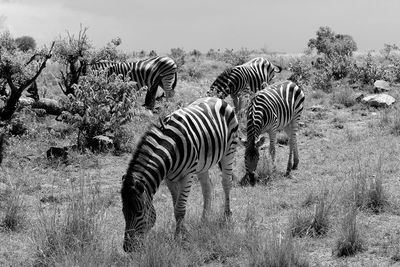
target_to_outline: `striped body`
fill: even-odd
[[[259,158],[259,154],[258,149],[266,139],[263,136],[257,143],[257,139],[264,133],[268,133],[270,140],[270,153],[274,170],[275,168],[275,153],[276,133],[280,130],[284,129],[289,138],[289,159],[287,167],[286,175],[289,175],[292,169],[296,169],[299,161],[297,147],[296,134],[298,126],[298,122],[303,109],[304,95],[301,89],[294,82],[286,81],[271,85],[257,93],[251,101],[247,113],[247,138],[245,155],[246,179],[248,174],[251,185],[255,184],[254,172],[257,166]],[[294,155],[294,161],[292,165],[292,155]],[[241,183],[246,183],[243,179]]]
[[[118,75],[120,74],[125,78],[129,77],[133,81],[137,83],[138,88],[147,87],[148,89],[145,100],[145,106],[150,109],[154,108],[158,85],[165,91],[166,98],[173,97],[177,81],[177,65],[170,57],[154,57],[147,59],[134,62],[110,62],[106,61],[97,63],[90,65],[91,69],[95,71],[103,70],[107,70],[109,75],[114,73]]]
[[[203,218],[205,218],[211,204],[211,186],[207,171],[217,163],[222,171],[222,182],[225,194],[225,212],[228,216],[231,212],[229,204],[229,194],[231,186],[233,161],[236,149],[238,122],[233,109],[223,100],[216,98],[204,98],[198,100],[186,107],[176,111],[164,119],[161,127],[152,127],[143,137],[135,152],[124,177],[121,193],[126,224],[124,250],[130,251],[133,237],[147,232],[153,225],[155,221],[155,212],[151,201],[162,180],[165,180],[172,196],[176,223],[176,235],[184,233],[185,229],[183,223],[186,210],[186,203],[193,180],[193,175],[197,174],[202,187],[204,203]]]
[[[265,59],[260,57],[257,57],[244,64],[228,69],[218,76],[211,86],[207,94],[210,96],[216,96],[223,99],[229,95],[232,97],[237,113],[241,108],[241,102],[240,95],[247,90],[251,90],[252,92],[256,92],[262,89],[264,84],[269,84],[275,75],[275,73],[281,72],[281,68],[272,64],[272,63]]]

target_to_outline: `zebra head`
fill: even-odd
[[[222,72],[211,85],[209,90],[208,90],[206,95],[209,97],[217,97],[221,99],[225,99],[230,93],[231,91],[231,87],[232,83],[231,78],[232,68],[228,68]]]
[[[126,223],[123,247],[125,252],[131,252],[136,246],[140,245],[140,238],[152,228],[156,219],[156,213],[150,196],[143,182],[128,175],[124,175],[123,180],[123,185],[121,190],[121,194],[123,206],[122,210]]]
[[[267,74],[266,78],[267,78],[266,84],[270,84],[271,80],[274,78],[276,73],[280,73],[282,70],[283,69],[279,66],[272,64],[274,63],[269,62],[268,61],[269,65],[267,68]],[[264,85],[263,88],[264,90],[264,86],[266,85],[262,84]]]
[[[250,176],[249,177],[250,183],[253,187],[255,185],[256,181],[255,175],[255,171],[257,167],[260,155],[259,152],[259,147],[263,145],[265,141],[265,137],[263,136],[262,136],[259,141],[255,142],[255,140],[249,141],[242,141],[246,148],[245,153],[245,163],[246,175]]]

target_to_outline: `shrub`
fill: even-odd
[[[314,76],[312,80],[311,81],[311,87],[316,90],[321,90],[327,93],[329,93],[331,92],[333,87],[332,78],[332,74],[330,71],[326,70],[317,70],[314,72]]]
[[[13,190],[6,197],[3,209],[4,209],[4,216],[2,220],[0,225],[3,229],[11,231],[18,231],[22,229],[25,224],[26,220],[26,215],[24,206],[21,197],[19,193]]]
[[[369,177],[365,174],[361,172],[353,177],[353,186],[351,190],[352,198],[354,204],[358,207],[362,209],[367,209],[377,213],[381,212],[387,207],[388,203],[387,197],[382,184],[382,178],[380,174],[380,169],[381,163],[379,163],[378,170],[378,175]]]
[[[181,68],[185,63],[185,58],[186,52],[181,48],[171,48],[171,53],[169,55],[175,62],[176,63],[178,68]]]
[[[328,231],[330,226],[330,221],[329,214],[331,205],[326,206],[326,202],[325,197],[318,199],[318,203],[315,206],[313,213],[307,212],[304,213],[298,212],[291,216],[289,223],[289,229],[292,236],[297,236],[301,237],[308,236],[314,237],[321,236],[325,235]]]
[[[123,125],[131,120],[134,116],[145,111],[137,102],[142,90],[137,90],[135,82],[125,82],[119,77],[112,74],[109,78],[105,72],[101,72],[99,75],[91,74],[82,78],[82,82],[77,86],[75,86],[75,96],[71,95],[63,99],[62,104],[65,110],[70,112],[62,114],[61,119],[66,122],[74,125],[78,130],[78,148],[82,150],[83,148],[88,147],[94,136],[101,135],[110,136],[114,138],[114,143],[118,143],[124,132]]]
[[[366,85],[371,85],[377,80],[384,78],[384,70],[381,65],[378,64],[374,59],[371,54],[372,53],[368,53],[367,55],[361,63],[354,63],[349,73],[349,78],[350,82],[354,83],[359,82]]]
[[[356,219],[357,213],[357,209],[353,206],[350,211],[345,215],[343,219],[340,233],[338,238],[336,241],[335,246],[333,250],[333,254],[338,257],[349,256],[353,255],[358,252],[363,251],[365,248],[364,242],[361,237],[358,230],[357,225]]]
[[[250,251],[250,266],[267,266],[276,267],[305,266],[309,266],[309,263],[303,258],[301,256],[295,244],[293,238],[289,235],[284,233],[282,234],[270,236],[267,240],[263,240],[259,238],[258,242],[260,242],[257,247]]]
[[[306,61],[300,59],[296,59],[294,62],[289,64],[289,69],[292,73],[292,74],[289,79],[290,80],[294,82],[300,86],[303,86],[309,84],[311,77],[311,66],[305,62]]]
[[[224,53],[221,55],[219,60],[229,64],[232,66],[235,66],[243,64],[250,60],[250,57],[251,53],[248,49],[244,48],[243,48],[238,51],[235,52],[233,49],[225,49]]]
[[[340,104],[346,107],[350,107],[356,104],[356,100],[354,96],[352,88],[348,87],[350,86],[344,86],[346,87],[342,87],[338,90],[337,90],[333,92],[331,100],[333,103]]]

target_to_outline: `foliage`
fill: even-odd
[[[22,36],[17,38],[16,37],[15,41],[18,48],[19,49],[24,52],[26,52],[30,50],[34,51],[36,48],[36,42],[33,37],[29,36]]]
[[[197,58],[199,58],[202,54],[199,50],[195,49],[193,50],[188,54],[192,56],[193,56]]]
[[[384,47],[382,51],[381,52],[384,56],[385,59],[389,59],[392,52],[394,51],[398,51],[399,49],[399,47],[395,44],[384,44]]]
[[[233,49],[225,49],[224,54],[223,52],[220,56],[219,60],[229,64],[232,66],[235,66],[243,64],[250,60],[251,51],[245,48],[240,49],[240,50],[235,52]]]
[[[149,57],[156,57],[157,56],[157,52],[155,50],[151,50],[149,53]]]
[[[63,69],[60,72],[59,80],[59,85],[61,89],[65,95],[74,94],[74,90],[73,86],[79,82],[79,79],[82,74],[82,72],[90,60],[91,56],[92,45],[87,35],[87,28],[82,28],[82,25],[77,37],[74,35],[67,32],[67,36],[59,39],[56,43],[55,50],[55,60],[60,63]]]
[[[302,87],[303,86],[309,84],[309,83],[311,79],[312,72],[311,71],[311,66],[304,61],[306,60],[300,59],[296,59],[294,62],[289,64],[289,69],[292,73],[292,74],[289,79],[297,84]]]
[[[312,79],[311,80],[311,87],[316,90],[321,90],[327,93],[331,92],[333,87],[332,79],[333,75],[329,70],[330,69],[324,68],[326,69],[319,69],[315,71],[314,70],[314,75]]]
[[[344,216],[340,233],[338,238],[336,241],[335,246],[333,250],[333,254],[338,257],[349,256],[353,255],[358,252],[363,251],[365,248],[364,241],[361,237],[358,230],[357,225],[356,219],[357,215],[357,208],[352,207],[350,211]]]
[[[361,64],[354,64],[353,67],[350,72],[349,75],[350,82],[360,82],[363,84],[369,84],[369,85],[373,84],[376,80],[381,79],[384,77],[384,71],[381,65],[376,62],[370,52],[369,52]]]
[[[345,107],[350,107],[356,104],[356,98],[355,100],[353,89],[350,87],[345,85],[343,86],[342,86],[333,92],[331,100],[332,100],[332,103],[340,104],[344,106]]]
[[[32,51],[24,52],[17,48],[17,44],[10,34],[9,32],[5,32],[0,35],[0,80],[5,81],[10,89],[10,92],[6,100],[6,104],[0,111],[0,120],[9,120],[15,111],[17,103],[24,90],[30,86],[37,78],[45,67],[47,61],[51,56],[51,51],[53,46],[48,50],[44,48],[39,51]]]
[[[317,37],[309,40],[308,45],[309,49],[316,49],[318,54],[323,54],[327,56],[327,57],[331,59],[337,56],[344,56],[351,57],[353,52],[357,50],[357,45],[351,36],[343,34],[335,34],[331,28],[327,27],[320,27],[316,33]]]
[[[79,130],[78,145],[81,149],[90,145],[92,138],[98,135],[107,135],[116,138],[121,137],[123,130],[122,126],[131,120],[133,116],[142,110],[138,103],[137,99],[140,95],[141,91],[136,89],[136,83],[130,81],[125,83],[120,76],[112,75],[108,77],[106,72],[102,71],[99,75],[91,74],[83,77],[80,84],[74,86],[75,96],[70,95],[62,101],[64,108],[69,113],[64,113],[61,117],[62,120],[75,126]],[[119,141],[114,139],[114,143]]]
[[[22,229],[26,221],[26,215],[25,208],[18,191],[14,190],[8,194],[7,194],[5,203],[3,208],[5,209],[4,216],[0,224],[0,227],[10,231],[17,231]]]
[[[185,58],[186,52],[181,48],[171,48],[169,56],[170,57],[174,60],[177,65],[178,68],[181,68],[185,63]]]

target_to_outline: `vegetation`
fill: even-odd
[[[170,54],[180,66],[175,98],[158,102],[153,114],[141,108],[144,95],[132,82],[123,81],[120,77],[84,73],[84,65],[103,60],[128,61],[155,55],[157,51],[120,52],[118,48],[122,41],[118,36],[100,49],[93,48],[85,27],[76,35],[68,33],[57,40],[53,50],[21,50],[8,32],[1,35],[0,69],[2,74],[8,70],[17,89],[34,79],[44,95],[62,107],[63,113],[57,117],[24,102],[20,97],[10,120],[0,124],[0,265],[11,266],[300,266],[344,265],[388,266],[399,261],[399,174],[400,110],[398,101],[389,108],[372,108],[356,101],[358,95],[371,93],[376,79],[385,79],[395,88],[400,81],[400,59],[396,44],[384,45],[382,51],[366,53],[356,52],[356,44],[350,36],[335,33],[329,28],[322,26],[308,44],[309,54],[291,55],[244,49],[212,49],[205,53],[195,50],[187,52],[180,48],[171,49]],[[170,193],[163,182],[153,200],[157,214],[156,224],[136,251],[126,255],[122,249],[124,226],[120,197],[121,176],[125,173],[130,155],[140,137],[152,123],[158,124],[160,118],[204,95],[212,82],[226,67],[242,63],[256,56],[264,57],[286,68],[273,81],[279,81],[289,77],[304,89],[306,100],[298,131],[300,165],[287,179],[281,171],[287,162],[288,137],[282,133],[277,134],[276,158],[277,172],[270,169],[268,147],[261,151],[257,172],[261,182],[253,188],[237,187],[235,179],[231,197],[232,219],[223,220],[223,198],[218,167],[211,169],[210,178],[214,186],[212,213],[208,222],[200,223],[202,202],[200,185],[194,181],[188,204],[186,223],[190,234],[188,242],[173,238],[174,221]],[[93,153],[92,138],[101,135],[113,140],[112,153]],[[7,80],[1,75],[0,111],[4,111],[13,91]],[[47,160],[46,154],[50,147],[68,147],[68,161]],[[233,171],[236,177],[244,175],[244,147],[238,146]],[[246,117],[240,118],[240,133],[243,137]],[[387,93],[399,99],[399,94],[395,89]],[[55,60],[45,63],[51,51]],[[41,66],[40,77],[34,78]]]

